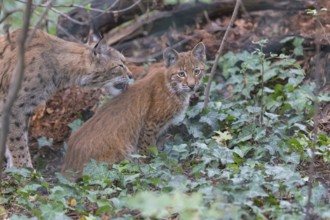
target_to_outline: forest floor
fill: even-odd
[[[316,31],[317,22],[316,18],[303,11],[296,12],[284,11],[264,10],[247,14],[244,14],[237,19],[234,26],[231,30],[225,44],[225,52],[229,51],[236,52],[247,50],[252,51],[256,46],[250,42],[268,38],[270,42],[264,51],[278,53],[287,48],[279,42],[284,38],[290,36],[299,36],[312,41],[308,43],[315,44],[314,39],[321,39],[322,50],[320,58],[322,69],[318,70],[321,74],[321,87],[322,92],[330,92],[330,55],[329,51],[330,41],[330,12],[324,12],[320,18],[322,25],[321,32]],[[45,106],[40,106],[32,117],[30,129],[30,147],[33,157],[34,164],[37,169],[41,170],[47,179],[51,180],[55,172],[59,171],[60,167],[63,162],[64,154],[64,144],[68,139],[71,133],[71,129],[68,125],[76,119],[83,117],[88,118],[97,108],[100,102],[105,96],[100,89],[73,88],[64,90],[56,94],[47,102]],[[177,31],[171,30],[170,34],[173,39],[186,40],[177,51],[190,49],[197,42],[201,40],[205,43],[207,50],[207,60],[212,61],[223,37],[225,29],[230,20],[230,16],[219,16],[217,19],[210,20],[206,23],[197,25],[193,27],[187,27],[183,30]],[[315,80],[315,50],[306,46],[304,49],[304,55],[298,58],[300,64],[306,72],[306,81]],[[323,106],[320,110],[320,123],[319,127],[321,131],[329,135],[330,133],[330,104]],[[131,70],[137,79],[163,64],[155,62],[147,65],[129,64]],[[321,177],[330,187],[330,165],[318,163],[316,169],[317,177]],[[38,138],[45,137],[52,139],[53,143],[50,147],[45,142],[38,145]],[[170,35],[166,33],[157,39],[161,45]],[[330,9],[330,2],[324,0],[324,7]],[[216,76],[221,78],[220,73]]]

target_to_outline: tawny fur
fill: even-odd
[[[22,166],[32,167],[31,159],[28,146],[28,133],[27,135],[29,117],[38,104],[44,102],[56,91],[63,88],[75,86],[88,86],[97,87],[109,83],[127,83],[130,73],[124,63],[124,56],[113,48],[108,48],[102,41],[95,49],[90,49],[83,45],[65,41],[38,30],[33,37],[31,42],[26,46],[25,61],[25,67],[22,85],[12,109],[9,134],[7,140],[7,148],[6,152],[7,162],[7,167],[24,167]],[[0,111],[2,111],[3,106],[17,61],[17,46],[20,30],[12,32],[9,36],[0,36]]]
[[[175,50],[167,48],[164,52],[165,65],[169,68],[162,68],[157,72],[151,73],[131,86],[122,94],[113,98],[97,111],[95,115],[89,120],[76,132],[69,139],[65,160],[62,170],[63,174],[69,176],[71,172],[65,172],[69,169],[77,172],[79,177],[83,168],[84,164],[92,159],[99,161],[105,161],[110,163],[117,162],[126,158],[132,153],[139,151],[146,152],[146,148],[150,146],[155,146],[158,138],[174,120],[184,112],[189,103],[189,99],[191,95],[199,86],[204,75],[205,45],[201,42],[191,51],[178,54]]]

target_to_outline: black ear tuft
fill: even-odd
[[[163,57],[165,64],[166,67],[169,67],[173,65],[177,62],[178,56],[178,52],[175,50],[171,48],[166,48],[163,53]]]
[[[106,41],[105,40],[102,33],[100,31],[99,34],[100,38],[99,40],[95,45],[93,49],[93,53],[96,57],[97,54],[102,54],[106,53],[107,49]]]
[[[103,38],[103,34],[100,32],[98,32],[99,36],[99,39],[97,43],[95,44],[94,49],[98,48],[99,45]]]
[[[205,46],[203,42],[198,43],[193,49],[192,52],[193,56],[197,58],[197,59],[201,61],[205,61],[206,57],[205,50]]]

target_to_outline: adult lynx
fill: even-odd
[[[174,49],[166,48],[163,54],[166,68],[161,69],[155,73],[151,73],[130,87],[122,94],[113,98],[97,111],[96,114],[71,136],[68,143],[68,149],[62,169],[63,174],[68,175],[67,168],[78,172],[80,176],[84,164],[91,159],[99,161],[116,162],[126,158],[129,154],[140,150],[145,151],[145,148],[156,145],[157,139],[173,122],[177,116],[178,118],[184,112],[188,105],[190,96],[199,86],[204,75],[205,47],[203,43],[199,43],[194,47],[192,51],[177,53]]]
[[[58,90],[63,88],[75,86],[102,86],[106,84],[111,84],[117,87],[122,87],[127,84],[130,73],[124,63],[124,56],[113,48],[108,48],[102,41],[93,49],[89,49],[85,46],[71,42],[65,41],[38,30],[26,48],[25,59],[25,68],[22,85],[12,109],[11,113],[10,128],[6,144],[7,144],[6,156],[7,158],[7,167],[24,167],[22,166],[32,167],[31,159],[28,146],[28,123],[29,117],[37,105],[47,100],[49,96]],[[10,83],[17,61],[17,43],[20,33],[20,29],[11,33],[10,36],[0,36],[0,111],[2,111],[4,101],[5,101]]]

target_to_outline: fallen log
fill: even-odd
[[[215,0],[209,3],[198,2],[164,6],[162,0],[155,1],[151,0],[132,1],[126,0],[101,0],[103,1],[93,0],[90,7],[95,10],[88,11],[86,8],[75,8],[67,14],[73,21],[64,16],[60,16],[58,20],[58,37],[65,37],[68,33],[79,38],[86,38],[92,29],[94,33],[100,32],[104,34],[119,25],[134,18],[139,15],[144,14],[142,18],[138,19],[136,25],[133,20],[130,27],[121,31],[116,40],[112,40],[112,43],[116,43],[121,36],[128,40],[127,36],[133,33],[132,39],[142,33],[147,34],[151,34],[160,31],[167,31],[170,27],[179,28],[186,26],[205,21],[205,14],[210,18],[219,17],[219,15],[227,15],[231,14],[234,7],[235,2],[231,0]],[[249,12],[263,10],[299,11],[314,7],[315,2],[311,0],[279,0],[275,1],[269,0],[243,0],[244,8]],[[74,20],[82,21],[83,24],[74,23]],[[135,1],[140,3],[133,6]],[[120,29],[118,28],[112,32],[116,32]],[[158,11],[151,11],[158,8]],[[134,32],[139,29],[138,33]]]
[[[84,6],[77,6],[72,10],[65,14],[59,16],[57,23],[57,36],[67,40],[76,40],[86,43],[91,32],[98,36],[105,33],[111,29],[135,17],[155,8],[159,8],[163,5],[161,0],[93,0],[90,5]]]

